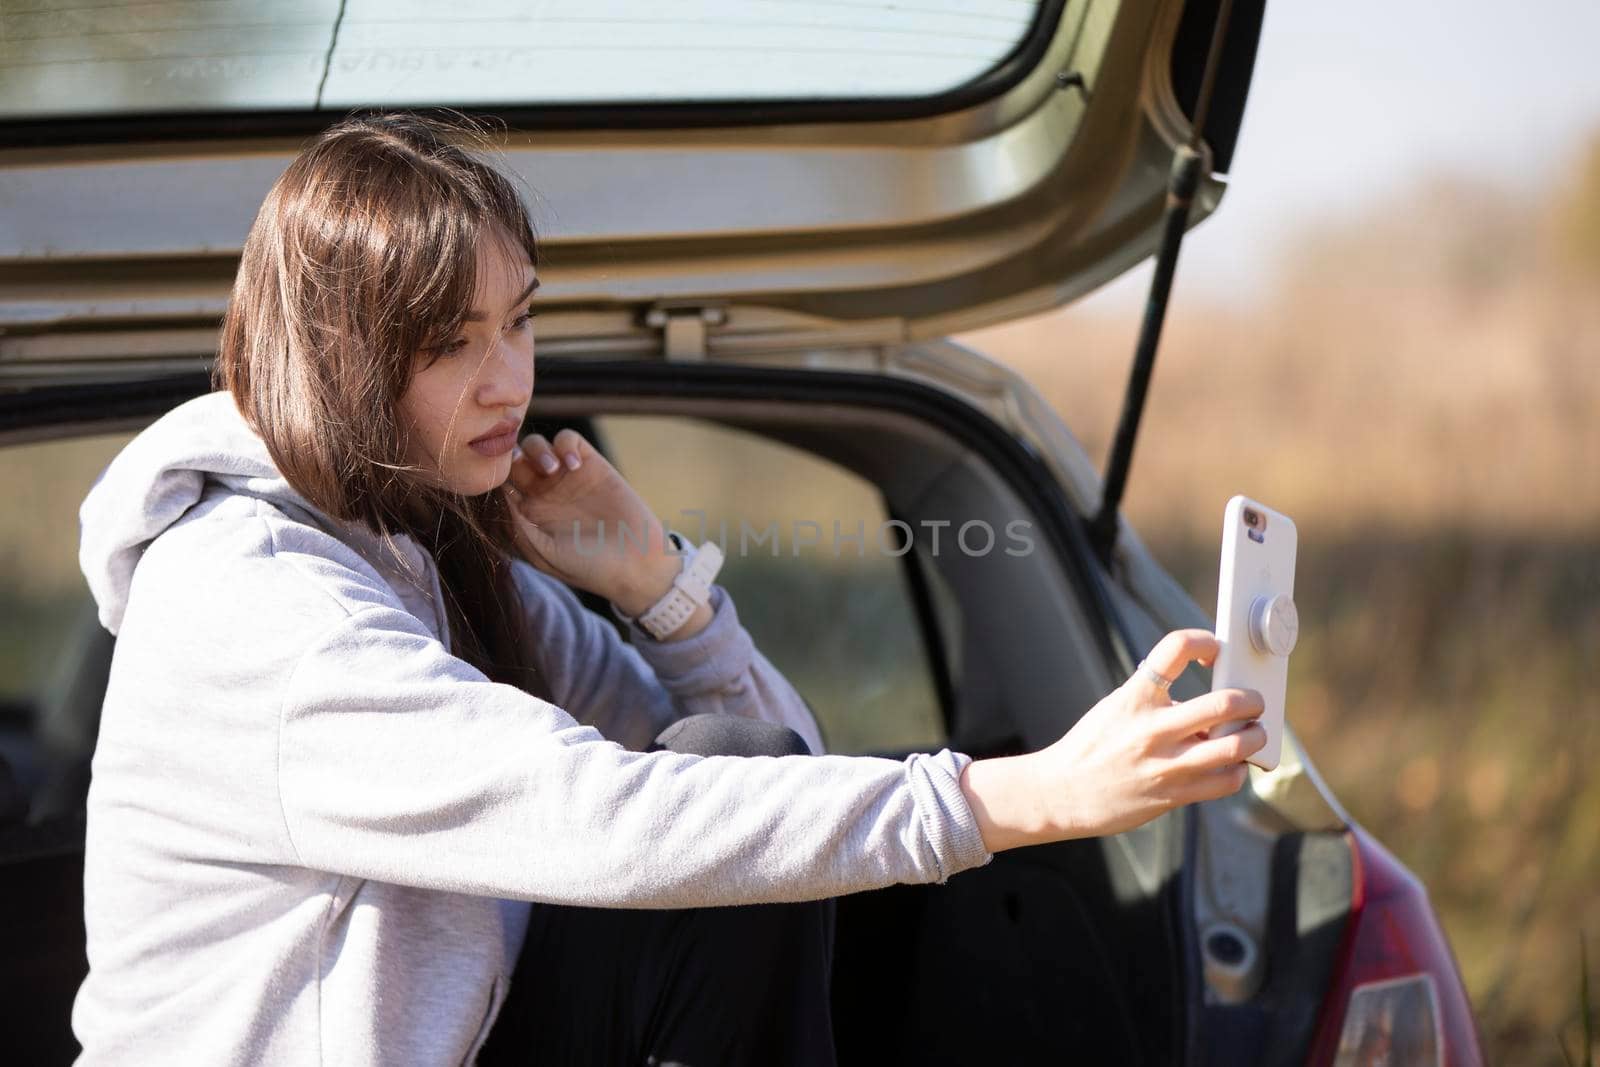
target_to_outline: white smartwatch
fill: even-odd
[[[683,565],[666,594],[637,618],[638,625],[657,640],[663,639],[681,627],[694,613],[699,606],[709,601],[712,583],[724,560],[723,553],[715,543],[709,541],[696,548],[674,530],[665,532],[682,555]],[[615,616],[626,624],[636,620],[625,614],[614,603],[610,606]]]

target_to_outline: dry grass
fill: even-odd
[[[1176,304],[1169,321],[1133,466],[1127,509],[1147,532],[1214,533],[1226,497],[1242,489],[1296,516],[1304,529],[1342,535],[1373,521],[1418,531],[1446,523],[1504,532],[1576,533],[1600,525],[1600,352],[1600,305],[1590,289],[1564,279],[1506,285],[1482,291],[1391,279],[1363,268],[1346,282],[1297,279],[1256,313],[1226,312]],[[960,339],[1019,368],[1038,384],[1094,455],[1102,456],[1115,423],[1136,331],[1136,316],[1067,312],[971,333]]]

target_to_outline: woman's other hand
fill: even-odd
[[[1224,689],[1176,704],[1155,681],[1139,671],[1083,715],[1067,734],[1045,749],[1026,755],[973,761],[962,774],[962,786],[978,818],[986,846],[991,852],[1021,845],[1117,833],[1141,825],[1175,807],[1236,794],[1248,777],[1246,758],[1266,745],[1265,729],[1254,722],[1238,733],[1212,738],[1207,731],[1222,722],[1254,720],[1264,709],[1263,697],[1254,690]],[[1146,657],[1145,663],[1162,677],[1175,680],[1192,661],[1211,665],[1220,648],[1211,632],[1194,629],[1169,632]]]
[[[681,557],[667,552],[664,527],[630,484],[580,433],[565,428],[549,440],[537,433],[524,438],[514,458],[508,482],[504,487],[518,520],[518,541],[525,558],[537,568],[573,585],[607,598],[631,616],[641,613],[667,592],[681,567]]]

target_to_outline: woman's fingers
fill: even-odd
[[[1220,799],[1238,793],[1249,777],[1248,765],[1241,762],[1235,762],[1224,766],[1209,769],[1194,776],[1187,785],[1178,799],[1179,805]]]
[[[1176,681],[1191,662],[1209,663],[1214,661],[1220,646],[1214,634],[1202,629],[1185,629],[1168,633],[1161,639],[1144,659],[1143,666],[1171,682]],[[1132,682],[1150,697],[1165,693],[1165,688],[1140,670],[1135,672]]]
[[[562,464],[569,470],[578,470],[582,463],[587,443],[580,433],[570,428],[565,428],[557,433],[552,445]]]
[[[562,467],[549,442],[541,433],[527,435],[518,443],[519,462],[513,462],[513,477],[519,467],[525,467],[529,475],[548,475],[556,473]]]
[[[1161,639],[1145,658],[1145,662],[1167,678],[1175,679],[1193,661],[1209,662],[1214,660],[1220,648],[1218,640],[1212,632],[1203,629],[1193,628],[1170,632]]]
[[[1219,737],[1199,739],[1187,742],[1180,748],[1177,759],[1186,766],[1200,770],[1216,769],[1238,764],[1263,748],[1267,740],[1265,728],[1258,723],[1253,722],[1238,732]]]
[[[1254,689],[1229,688],[1213,691],[1160,711],[1162,733],[1170,737],[1185,738],[1228,722],[1253,720],[1264,712],[1264,697]]]
[[[591,447],[583,436],[573,429],[567,428],[557,432],[553,441],[546,438],[541,434],[530,434],[520,442],[519,451],[533,472],[546,477],[557,474],[563,470],[576,471],[581,467]]]

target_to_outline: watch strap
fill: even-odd
[[[634,620],[612,605],[613,613],[624,622],[637,622],[638,626],[657,640],[665,638],[686,623],[700,605],[709,602],[713,581],[725,558],[718,545],[709,541],[696,548],[688,545],[685,539],[673,530],[666,534],[683,553],[683,565],[668,591],[653,605]]]

